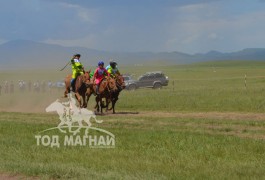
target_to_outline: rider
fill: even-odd
[[[120,73],[117,67],[117,63],[114,61],[110,61],[109,67],[108,65],[106,68],[109,73],[110,73],[111,77],[115,77],[116,75],[120,75]]]
[[[81,55],[79,54],[75,54],[71,60],[72,68],[72,76],[71,85],[73,93],[75,90],[75,83],[77,76],[84,74],[84,68],[80,61],[80,59]]]
[[[99,94],[99,87],[100,83],[103,79],[105,75],[110,76],[110,75],[106,69],[104,67],[104,63],[103,61],[99,61],[98,63],[98,67],[95,71],[93,78],[93,83],[95,80],[96,88],[96,93]]]

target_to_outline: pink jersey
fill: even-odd
[[[98,67],[95,71],[94,76],[96,80],[96,84],[99,84],[106,74],[107,75],[109,76],[109,75],[108,71],[104,68],[100,68]]]

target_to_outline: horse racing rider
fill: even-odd
[[[71,85],[73,93],[75,90],[75,83],[77,76],[84,74],[84,68],[80,61],[80,59],[81,55],[79,54],[75,54],[71,60],[72,68],[72,76]]]
[[[104,76],[108,75],[106,76],[110,76],[109,72],[104,68],[104,63],[103,61],[99,61],[98,63],[98,67],[95,71],[93,78],[93,83],[95,80],[96,86],[96,94],[99,94],[99,86],[104,77]]]
[[[111,77],[115,78],[116,75],[120,75],[120,73],[117,67],[117,63],[114,61],[110,61],[109,67],[108,65],[106,68],[106,70],[110,73]]]

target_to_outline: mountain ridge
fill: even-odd
[[[1,56],[0,61],[0,67],[27,67],[31,68],[40,67],[52,67],[56,66],[60,67],[63,63],[68,61],[74,53],[79,53],[82,55],[81,60],[87,65],[96,66],[98,60],[103,60],[108,64],[109,59],[113,59],[117,61],[121,64],[133,64],[150,63],[159,61],[174,64],[187,64],[197,62],[207,61],[228,60],[252,60],[265,61],[265,48],[248,48],[238,51],[225,53],[213,50],[205,53],[190,54],[176,51],[170,52],[112,52],[87,48],[83,47],[67,47],[59,45],[32,41],[26,40],[13,40],[0,45],[0,52]]]

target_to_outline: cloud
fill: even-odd
[[[76,4],[72,4],[61,2],[63,3],[59,3],[61,7],[65,8],[66,9],[70,9],[68,10],[74,11],[78,14],[77,15],[80,19],[82,21],[93,23],[97,22],[96,21],[98,12],[97,9],[88,9]]]
[[[83,36],[82,38],[68,39],[60,39],[48,38],[42,42],[50,44],[57,44],[70,47],[76,46],[81,47],[95,48],[93,47],[97,46],[97,38],[93,35],[89,34],[91,35]]]
[[[197,1],[193,0],[183,1],[173,1],[167,0],[163,1],[156,1],[152,4],[152,8],[147,9],[145,8],[151,1],[145,0],[138,3],[137,7],[127,7],[127,1],[114,1],[110,7],[106,7],[110,4],[99,3],[100,1],[93,3],[86,1],[60,1],[69,6],[74,8],[80,21],[91,23],[94,22],[94,29],[88,29],[87,33],[82,33],[82,35],[75,38],[50,38],[49,42],[54,42],[70,45],[81,45],[92,48],[116,51],[177,51],[189,52],[193,53],[215,49],[226,51],[232,50],[238,50],[239,47],[245,47],[247,42],[260,41],[254,34],[251,34],[256,27],[257,31],[255,34],[262,34],[257,25],[260,24],[265,24],[263,18],[265,19],[262,12],[257,13],[257,11],[251,12],[242,12],[234,13],[235,8],[239,5],[232,7],[233,5],[220,0],[212,1]],[[97,9],[95,17],[91,16],[86,9],[88,7],[94,7],[91,9]],[[232,8],[233,12],[226,11],[227,7]],[[163,8],[154,6],[160,3]]]
[[[127,0],[106,0],[94,1],[86,0],[88,1],[80,0],[44,0],[42,1],[57,2],[61,2],[73,5],[77,5],[82,7],[85,8],[101,8],[118,6],[127,7],[146,7],[144,8],[150,7],[154,7],[158,6],[163,7],[178,7],[193,4],[210,3],[218,1],[224,1],[222,0],[154,0],[143,0],[139,1]]]
[[[6,40],[19,39],[24,39],[59,44],[69,46],[83,46],[96,49],[115,51],[172,51],[195,52],[207,51],[211,49],[226,50],[253,45],[263,45],[264,40],[263,35],[265,28],[265,17],[261,3],[248,3],[237,0],[233,1],[217,0],[146,0],[139,1],[125,0],[102,0],[98,1],[70,0],[13,0],[11,1],[1,1],[0,5],[2,9],[0,13],[0,32],[2,39]]]
[[[80,38],[85,35],[91,30],[92,24],[97,21],[97,11],[93,9],[89,9],[81,7],[77,5],[73,5],[59,2],[51,4],[52,3],[41,0],[28,0],[30,1],[22,0],[14,0],[11,2],[0,2],[0,4],[3,9],[0,14],[0,19],[2,23],[0,25],[0,34],[6,39],[12,40],[13,39],[26,39],[31,40],[40,41],[44,40],[48,38],[63,39],[69,39]],[[17,5],[14,8],[14,3]],[[31,3],[34,1],[36,3]]]
[[[1,38],[0,38],[0,44],[2,44],[9,41],[6,40]]]
[[[238,13],[235,13],[235,9],[244,7],[245,6],[235,7],[231,7],[231,4],[215,3],[209,3],[207,4],[195,4],[174,8],[173,7],[169,13],[171,19],[168,23],[169,27],[167,32],[168,36],[164,46],[169,51],[177,50],[190,53],[205,52],[213,49],[217,49],[221,51],[231,51],[238,50],[249,47],[264,47],[265,38],[263,34],[265,29],[265,14],[263,10],[255,8],[251,11],[236,11]],[[227,7],[232,8],[234,11],[230,12],[225,11]]]
[[[215,33],[210,33],[208,36],[208,38],[214,40],[218,38],[217,34]]]

